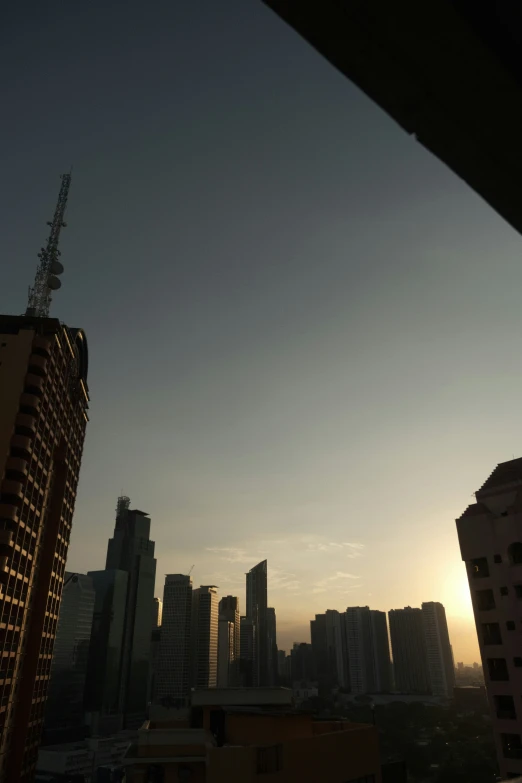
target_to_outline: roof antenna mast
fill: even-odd
[[[27,316],[49,317],[52,292],[59,289],[61,285],[59,278],[64,269],[59,259],[61,254],[58,247],[61,228],[66,226],[64,219],[71,179],[71,172],[61,175],[62,182],[53,219],[46,224],[50,226],[50,232],[46,246],[42,248],[38,256],[40,260],[37,269],[34,284],[29,290],[28,305],[26,311]]]

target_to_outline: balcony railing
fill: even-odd
[[[508,710],[497,710],[496,714],[498,719],[504,719],[515,720],[517,716],[516,717],[516,712],[513,708]]]

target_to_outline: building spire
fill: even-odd
[[[28,305],[25,314],[29,316],[49,317],[52,292],[60,288],[61,282],[58,277],[63,271],[63,266],[59,260],[60,252],[58,245],[61,228],[66,226],[64,218],[71,178],[72,168],[70,172],[61,176],[62,182],[53,219],[46,224],[50,226],[50,232],[46,246],[42,248],[38,256],[40,260],[37,269],[34,284],[29,290]]]

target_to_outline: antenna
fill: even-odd
[[[58,247],[61,228],[66,226],[64,217],[71,180],[71,172],[61,175],[62,182],[53,219],[46,224],[50,226],[50,232],[46,247],[42,247],[38,256],[40,260],[37,269],[34,284],[29,290],[28,304],[25,315],[32,316],[45,317],[49,316],[52,292],[62,287],[58,276],[64,271],[63,264],[59,261],[60,251]]]
[[[188,573],[189,577],[191,574],[195,564],[193,564],[190,569]]]

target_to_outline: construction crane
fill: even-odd
[[[193,564],[190,569],[188,573],[189,577],[190,576],[194,567],[194,564]]]

